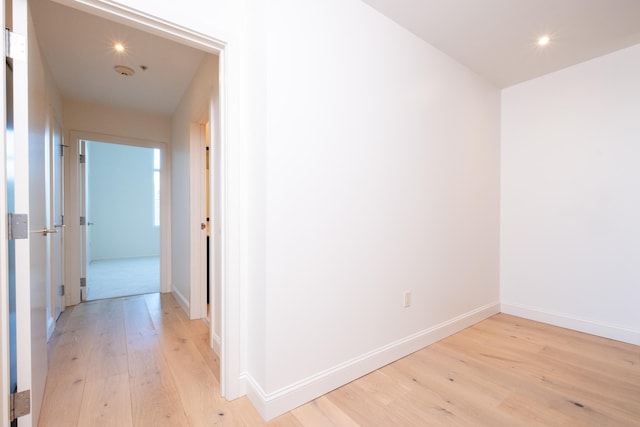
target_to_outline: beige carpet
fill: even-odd
[[[160,268],[159,257],[145,257],[141,258],[117,259],[92,261],[87,267],[87,300],[93,300],[160,292]]]

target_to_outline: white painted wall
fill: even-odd
[[[477,76],[357,0],[338,1],[188,0],[179,3],[124,0],[118,4],[224,41],[224,156],[224,298],[226,306],[223,329],[222,390],[228,398],[243,394],[242,378],[246,378],[250,397],[266,417],[274,416],[496,311],[498,298],[499,136],[499,92]],[[402,308],[403,290],[413,291],[413,307]],[[173,154],[182,158],[182,170],[186,170],[189,154],[179,148]]]
[[[640,344],[640,318],[637,305],[640,300],[639,240],[640,194],[636,188],[640,179],[640,79],[640,44],[504,90],[502,95],[501,262],[501,297],[504,311],[547,322],[625,341]]]
[[[160,255],[159,238],[159,227],[153,224],[154,217],[153,148],[141,147],[90,141],[87,145],[87,156],[86,165],[88,189],[88,214],[87,221],[91,223],[91,238],[87,237],[87,246],[91,248],[91,258],[87,255],[88,261],[110,259],[145,257],[156,257]]]
[[[212,97],[218,90],[218,58],[213,55],[206,55],[201,65],[172,117],[172,246],[172,290],[191,317],[198,317],[195,308],[191,306],[205,298],[207,294],[191,295],[192,287],[200,289],[201,272],[206,268],[201,257],[202,251],[201,245],[206,234],[199,226],[205,219],[203,215],[204,209],[202,194],[204,171],[204,139],[200,139],[201,126],[209,120]]]
[[[404,355],[464,325],[466,320],[498,311],[499,147],[500,93],[493,86],[360,1],[281,0],[268,2],[265,9],[266,47],[266,168],[264,180],[251,185],[266,185],[266,277],[264,295],[264,319],[251,319],[248,373],[264,372],[264,378],[253,378],[253,399],[268,418],[299,398],[308,399]],[[403,291],[412,291],[412,307],[403,308]],[[254,348],[253,339],[265,348]]]
[[[254,29],[249,35],[248,68],[254,71],[246,84],[252,100],[247,107],[252,126],[248,127],[248,138],[251,142],[251,149],[247,150],[248,164],[246,171],[246,180],[252,184],[247,185],[247,224],[248,230],[247,277],[250,288],[242,297],[246,318],[247,329],[244,338],[244,361],[253,381],[261,385],[265,383],[267,365],[259,358],[265,356],[267,344],[266,325],[266,240],[266,210],[267,188],[266,177],[267,165],[266,161],[267,149],[267,42],[265,34],[266,17],[265,16],[266,2],[254,1],[250,8],[248,27]]]
[[[65,128],[70,131],[84,131],[99,134],[112,135],[118,137],[123,137],[163,143],[168,144],[171,140],[171,121],[169,117],[161,115],[142,113],[137,111],[121,109],[115,109],[108,106],[93,104],[65,98],[63,102],[64,120]]]

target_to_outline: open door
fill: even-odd
[[[47,228],[45,212],[45,161],[44,144],[30,144],[29,119],[29,86],[27,41],[28,35],[28,15],[27,0],[7,0],[2,3],[3,22],[11,34],[4,34],[9,40],[9,57],[5,58],[5,84],[2,89],[3,149],[0,153],[1,186],[0,211],[2,215],[2,247],[0,251],[2,268],[2,307],[0,311],[2,318],[2,420],[3,426],[10,418],[13,426],[27,427],[37,425],[47,368],[45,305],[47,260],[46,249],[51,230]],[[3,402],[14,402],[11,410]],[[11,214],[8,222],[6,214]]]
[[[134,145],[89,139],[81,142],[83,155],[80,165],[82,203],[81,227],[84,231],[83,248],[83,268],[85,272],[83,300],[90,301],[94,300],[160,292],[160,229],[162,225],[160,216],[161,194],[161,149],[152,146]]]
[[[198,137],[194,141],[202,146],[197,151],[203,155],[199,157],[200,175],[199,184],[200,216],[201,222],[198,246],[198,250],[200,260],[199,265],[200,266],[198,279],[200,290],[194,294],[191,302],[199,308],[192,310],[191,318],[202,318],[207,320],[211,326],[211,307],[210,282],[212,270],[211,269],[210,259],[211,253],[210,248],[210,231],[211,217],[210,206],[211,204],[210,193],[210,127],[209,122],[195,125],[198,129]]]
[[[47,122],[47,160],[48,171],[47,175],[48,181],[48,193],[50,197],[47,201],[47,218],[48,228],[57,232],[52,235],[49,243],[48,252],[49,274],[50,285],[48,294],[47,317],[47,338],[52,335],[56,321],[64,309],[63,258],[64,215],[63,210],[64,149],[61,126],[56,118],[52,108],[49,108]]]

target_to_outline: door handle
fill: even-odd
[[[49,234],[54,234],[58,232],[59,231],[55,229],[51,229],[43,228],[42,229],[33,231],[30,232],[33,233],[39,233],[43,235],[43,236],[47,236]]]

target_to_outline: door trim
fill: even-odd
[[[165,143],[77,130],[69,130],[68,158],[65,154],[65,165],[68,181],[65,194],[65,206],[68,218],[65,229],[66,236],[64,249],[65,269],[66,305],[74,305],[80,303],[81,249],[81,231],[78,219],[81,215],[80,192],[80,169],[78,160],[80,140],[94,141],[148,148],[159,148],[161,152],[161,167],[160,174],[161,180],[160,231],[160,292],[170,292],[170,265],[171,261],[170,246],[170,192],[169,187],[170,173],[170,153]]]
[[[221,219],[221,320],[220,384],[222,396],[231,400],[246,394],[245,368],[246,358],[242,351],[246,327],[242,321],[242,296],[246,287],[247,229],[247,218],[245,213],[246,183],[243,177],[246,136],[242,121],[246,87],[243,83],[246,79],[246,68],[242,50],[238,46],[241,40],[227,40],[223,37],[212,37],[107,0],[55,0],[62,4],[139,29],[218,55],[219,59],[219,106],[213,123],[217,123],[220,140],[221,172]],[[245,23],[241,19],[244,6],[241,2],[235,2],[227,11],[229,15],[227,21],[237,20],[237,26],[229,24],[230,28],[243,28]]]

